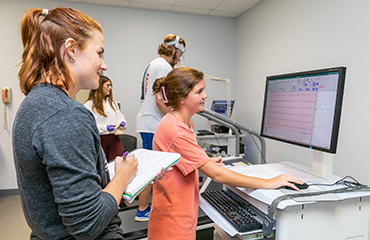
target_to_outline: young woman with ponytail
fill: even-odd
[[[291,175],[281,175],[272,179],[263,179],[245,176],[222,167],[222,156],[209,158],[203,149],[198,146],[194,132],[191,117],[196,113],[203,110],[207,95],[205,91],[206,86],[203,73],[191,68],[183,67],[174,69],[165,77],[157,79],[153,85],[153,94],[160,93],[166,106],[172,108],[171,112],[164,116],[159,124],[154,136],[153,145],[156,151],[172,152],[181,153],[181,159],[165,177],[153,186],[152,206],[148,228],[148,240],[170,240],[174,239],[189,240],[195,240],[199,205],[199,179],[198,170],[217,182],[229,185],[250,188],[277,188],[284,186],[296,187],[291,182],[303,184],[303,181]]]
[[[73,99],[80,89],[96,89],[99,85],[99,74],[108,69],[102,57],[104,50],[104,41],[101,25],[85,14],[72,8],[56,8],[51,10],[29,9],[24,15],[21,22],[21,31],[24,50],[20,64],[19,79],[20,88],[26,96],[19,108],[14,121],[13,130],[13,149],[19,190],[25,218],[32,231],[30,239],[123,239],[123,232],[120,227],[121,221],[118,215],[118,207],[124,191],[137,172],[137,159],[132,155],[128,156],[125,161],[120,157],[115,158],[115,177],[110,181],[106,166],[106,160],[100,145],[99,135],[93,114],[81,104]]]

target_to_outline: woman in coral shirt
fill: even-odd
[[[282,186],[289,186],[298,190],[292,183],[303,184],[303,181],[291,175],[281,175],[272,179],[263,179],[245,176],[221,167],[223,165],[221,157],[209,158],[203,149],[198,146],[191,121],[191,117],[196,113],[204,109],[204,103],[207,96],[204,90],[206,86],[203,73],[191,68],[174,68],[167,76],[156,80],[153,86],[153,94],[160,94],[167,107],[171,107],[172,111],[163,117],[156,131],[153,142],[155,150],[167,152],[176,152],[181,154],[181,158],[178,164],[174,166],[172,171],[166,173],[163,179],[153,186],[152,208],[149,219],[148,240],[158,239],[163,240],[183,239],[181,240],[195,239],[199,205],[199,180],[198,169],[215,181],[224,184],[248,188],[278,188]]]

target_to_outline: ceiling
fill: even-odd
[[[167,11],[197,14],[215,16],[236,18],[241,14],[260,2],[261,0],[65,0],[68,1],[79,2],[97,4],[115,6],[138,8]]]

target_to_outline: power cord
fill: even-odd
[[[313,184],[309,184],[309,186],[331,186],[340,185],[344,185],[348,187],[354,187],[358,186],[369,187],[366,185],[362,184],[356,180],[356,179],[351,176],[348,175],[340,179],[334,183],[330,184]],[[346,179],[350,179],[350,180],[346,180]],[[353,181],[350,181],[351,179]]]
[[[340,193],[360,191],[369,191],[370,189],[368,185],[361,184],[357,180],[350,176],[346,176],[332,184],[311,184],[314,185],[322,185],[329,186],[340,185],[344,185],[347,187],[338,189],[325,191],[306,193],[287,194],[279,197],[275,198],[271,205],[269,206],[269,210],[263,222],[263,226],[262,230],[265,240],[266,237],[271,235],[273,228],[275,224],[275,220],[273,218],[277,207],[280,202],[289,198],[309,196],[315,196],[332,193]],[[348,178],[353,181],[345,180]]]
[[[214,135],[215,139],[217,142],[218,146],[220,146],[219,140],[218,139],[215,133]],[[210,120],[208,120],[208,124],[211,130],[211,125]]]
[[[248,133],[255,144],[255,145],[260,153],[262,159],[264,164],[265,164],[267,163],[265,157],[266,156],[263,156],[262,152],[255,139],[253,135],[248,132],[246,133]]]

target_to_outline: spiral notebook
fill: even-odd
[[[166,169],[176,164],[180,160],[181,156],[179,153],[173,153],[156,151],[152,150],[142,149],[136,149],[129,154],[134,154],[138,161],[138,171],[133,180],[129,184],[126,190],[123,195],[123,199],[131,203],[140,192],[156,178],[158,172],[160,172],[163,167]],[[115,176],[115,164],[113,160],[112,162],[108,163],[109,174],[111,179]]]

